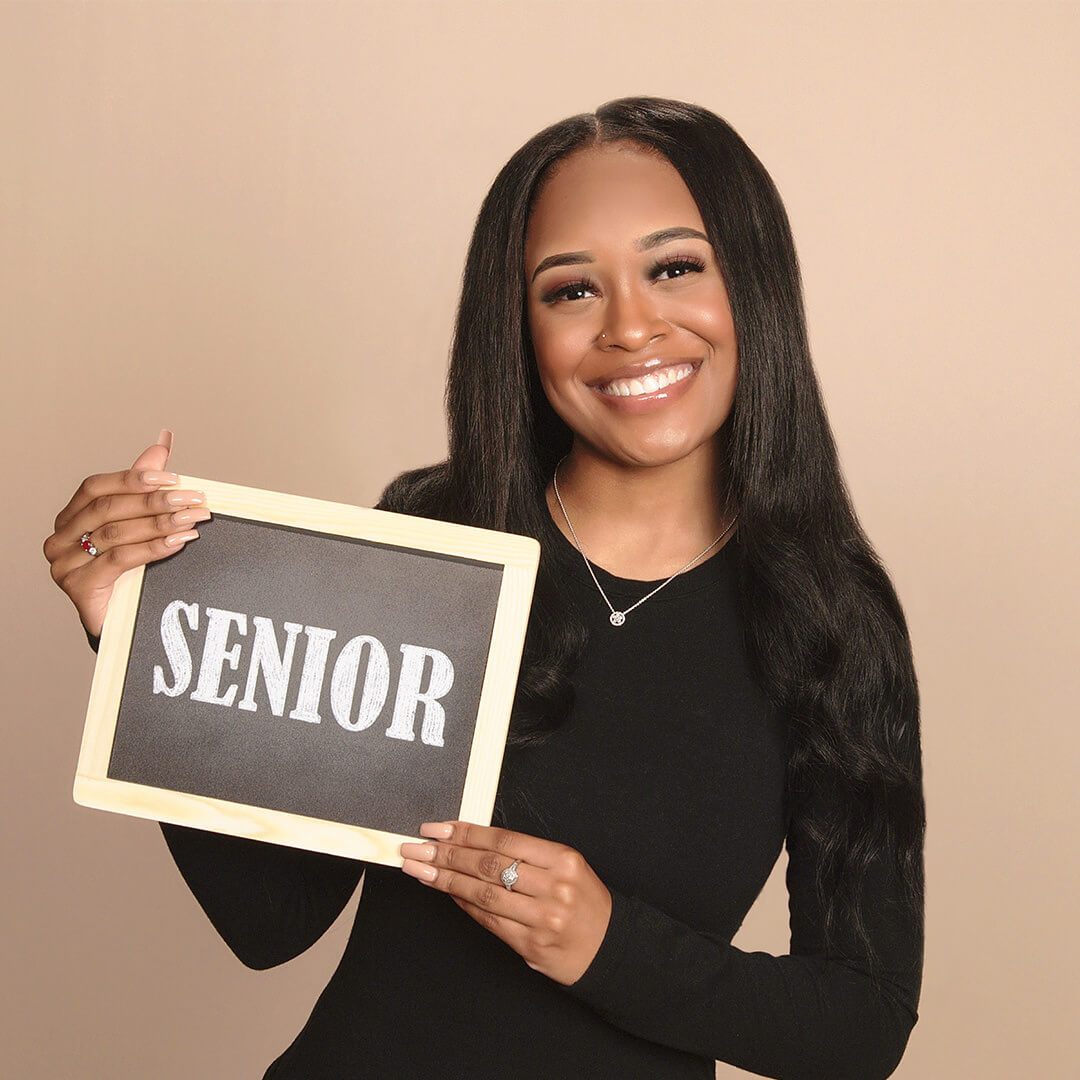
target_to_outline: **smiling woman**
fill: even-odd
[[[918,1016],[923,957],[923,798],[918,693],[903,608],[850,503],[809,353],[797,260],[784,207],[766,170],[732,127],[704,107],[635,96],[546,127],[511,156],[482,203],[467,256],[446,391],[450,449],[446,461],[400,474],[384,489],[379,508],[536,537],[543,548],[493,824],[423,822],[426,843],[403,845],[401,870],[170,825],[161,828],[183,876],[225,942],[252,968],[280,964],[306,949],[337,917],[364,873],[365,886],[346,954],[299,1035],[265,1074],[278,1080],[346,1077],[712,1078],[716,1059],[780,1080],[887,1077],[898,1065]],[[82,488],[58,519],[45,551],[87,624],[121,563],[89,556],[77,541],[105,524]],[[786,846],[791,942],[787,955],[740,951],[730,942]],[[121,491],[151,488],[139,469],[164,469],[167,453],[158,446],[128,472],[94,478]]]
[[[582,485],[586,457],[617,466],[659,466],[682,460],[702,477],[721,464],[714,436],[730,413],[737,380],[737,345],[733,318],[724,281],[697,206],[680,174],[665,157],[627,140],[591,146],[563,158],[550,172],[533,203],[525,241],[529,326],[541,384],[556,413],[579,436],[566,471],[568,485]],[[648,497],[644,483],[668,486],[662,470],[638,475],[639,498]],[[678,524],[681,537],[694,526],[707,532],[714,522],[700,520],[695,508],[694,520]]]

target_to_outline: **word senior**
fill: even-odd
[[[320,724],[318,709],[325,680],[330,646],[338,631],[291,622],[282,623],[287,640],[281,651],[271,618],[252,616],[253,632],[243,695],[234,707],[253,712],[257,710],[254,691],[261,672],[273,715],[282,717],[292,677],[296,640],[302,632],[307,640],[291,719]],[[424,704],[421,741],[429,746],[442,747],[446,712],[439,700],[448,693],[454,682],[454,664],[443,651],[411,644],[400,644],[402,658],[391,722],[384,735],[413,742],[417,704]],[[329,697],[335,721],[349,732],[370,728],[382,713],[390,686],[390,660],[386,649],[376,637],[364,634],[352,637],[341,648],[333,665]],[[247,614],[207,606],[205,634],[196,685],[189,695],[191,700],[232,708],[239,688],[236,682],[221,690],[223,666],[239,671],[243,641],[226,647],[233,626],[241,636],[248,636]],[[161,639],[171,670],[171,686],[161,665],[153,666],[153,693],[175,697],[186,693],[193,679],[192,657],[181,621],[182,615],[191,631],[199,631],[199,604],[173,600],[163,610],[160,623]],[[367,659],[360,701],[354,714],[353,706],[360,665],[365,649]],[[426,659],[431,661],[427,688],[421,689]]]

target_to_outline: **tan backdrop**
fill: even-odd
[[[94,659],[67,598],[52,584],[40,547],[57,512],[86,473],[122,468],[167,425],[177,433],[172,468],[232,482],[369,505],[392,475],[445,454],[441,398],[456,291],[475,212],[498,168],[525,139],[552,121],[629,93],[698,101],[729,120],[768,166],[787,203],[803,268],[813,351],[855,504],[905,603],[921,682],[928,812],[928,944],[920,1017],[897,1077],[1076,1076],[1077,936],[1076,722],[1077,348],[1077,4],[906,3],[400,3],[5,3],[0,12],[0,301],[4,385],[1,448],[6,471],[4,677],[3,1075],[25,1078],[257,1077],[298,1031],[339,956],[356,901],[311,952],[277,970],[250,972],[229,954],[185,887],[154,823],[76,807],[71,788]],[[788,947],[784,857],[734,943],[781,953]]]

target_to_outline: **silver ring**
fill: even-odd
[[[99,555],[99,551],[96,547],[90,540],[90,532],[85,532],[80,539],[79,543],[83,550],[87,551],[90,555],[95,556]]]
[[[510,891],[519,878],[517,870],[520,861],[516,860],[501,873],[501,880],[506,889]]]

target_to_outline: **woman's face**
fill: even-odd
[[[712,439],[729,414],[737,381],[737,342],[727,292],[696,203],[677,170],[667,160],[624,142],[580,151],[563,160],[540,193],[529,220],[524,250],[529,322],[541,382],[554,409],[573,431],[603,456],[630,465],[658,465],[681,459]]]

